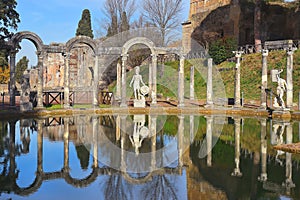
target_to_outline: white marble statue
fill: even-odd
[[[285,107],[285,103],[283,99],[284,93],[287,89],[287,85],[285,80],[281,78],[280,77],[280,73],[284,72],[282,71],[284,70],[280,70],[276,75],[278,85],[276,91],[277,96],[278,97],[274,98],[274,102],[273,106],[276,107],[286,108]]]
[[[134,74],[130,83],[130,86],[131,88],[133,83],[134,95],[135,99],[141,99],[141,95],[142,97],[140,90],[140,83],[142,83],[145,87],[145,84],[142,79],[142,76],[139,74],[140,70],[139,66],[138,65],[135,69],[135,76]]]

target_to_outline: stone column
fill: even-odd
[[[99,57],[97,54],[95,57],[94,77],[93,90],[93,105],[95,108],[99,106],[99,100],[98,102],[99,95],[99,91],[98,87],[99,81],[99,67],[100,69],[99,62]],[[101,74],[103,73],[102,71],[103,63],[100,63],[101,67],[100,72],[101,70]]]
[[[63,172],[64,172],[68,173],[69,171],[69,120],[70,119],[66,118],[64,120],[64,133],[63,137],[64,143],[64,163]]]
[[[37,135],[38,133],[37,140],[37,173],[42,173],[43,171],[43,121],[41,120],[37,120]]]
[[[152,95],[151,93],[152,101],[152,105],[156,105],[157,103],[157,62],[158,58],[157,60],[157,55],[155,54],[150,55],[152,56]]]
[[[183,144],[184,134],[184,117],[185,116],[181,115],[177,117],[179,118],[178,130],[178,161],[179,167],[182,167],[183,165],[183,153],[184,149],[182,148],[184,148]]]
[[[152,83],[153,74],[152,76],[153,71],[152,68],[152,63],[149,63],[149,84],[148,82],[149,88],[149,94],[150,92],[149,96],[151,97],[152,87],[153,84]]]
[[[213,59],[211,58],[208,59],[207,77],[207,96],[206,107],[212,107],[213,105],[213,98],[212,100],[213,94],[212,75]]]
[[[295,187],[295,184],[293,183],[292,176],[292,153],[286,153],[286,180],[284,184],[288,193],[290,193],[290,189]],[[291,144],[293,139],[293,126],[290,122],[287,126],[286,131],[286,144]]]
[[[260,120],[261,128],[261,174],[258,180],[263,182],[267,181],[267,123],[266,119],[262,119]]]
[[[240,132],[241,128],[240,127],[240,123],[241,119],[237,117],[237,118],[234,119],[234,123],[235,139],[235,168],[231,175],[234,176],[241,177],[242,175],[241,171],[240,170]]]
[[[265,89],[267,89],[267,79],[268,73],[267,75],[268,69],[267,64],[268,50],[262,50],[262,77],[261,94],[261,107],[262,109],[266,109],[267,107],[267,99]]]
[[[39,51],[37,52],[38,60],[38,75],[37,92],[37,108],[43,108],[43,71],[44,73],[43,68],[43,61],[44,57],[43,52]]]
[[[190,100],[194,100],[195,99],[194,84],[195,79],[194,81],[195,68],[196,67],[192,66],[190,68]]]
[[[10,83],[9,87],[10,101],[10,106],[15,106],[15,86],[16,88],[15,84],[16,80],[15,79],[15,65],[16,55],[17,51],[11,51],[10,54]]]
[[[210,167],[212,166],[212,129],[213,117],[211,116],[207,116],[205,117],[206,119],[206,134],[207,150],[207,166]]]
[[[70,57],[70,53],[66,53],[65,56],[65,61],[64,78],[64,108],[69,108],[70,106],[70,102],[69,95],[70,97],[69,81],[69,65]]]
[[[122,55],[122,82],[121,99],[121,103],[120,107],[127,107],[126,90],[127,85],[126,84],[126,68],[128,56],[128,54],[124,55]]]
[[[287,52],[287,84],[286,101],[287,108],[292,108],[293,106],[293,57],[294,51],[289,49]]]
[[[241,103],[240,98],[241,100],[240,86],[241,88],[240,81],[240,64],[242,53],[242,51],[239,51],[235,52],[236,61],[235,74],[235,80],[234,97],[234,107],[238,108],[241,107]]]
[[[121,98],[121,83],[122,71],[122,67],[119,61],[117,64],[117,82],[116,91],[116,95],[115,95],[117,100],[120,100]]]
[[[184,65],[185,59],[183,55],[181,55],[180,58],[180,63],[178,73],[179,73],[178,76],[178,107],[184,107]]]

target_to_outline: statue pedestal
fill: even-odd
[[[146,103],[145,99],[134,99],[134,107],[141,108],[145,108],[146,106],[146,105],[145,101]]]

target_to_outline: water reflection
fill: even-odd
[[[82,115],[62,118],[32,119],[13,120],[0,122],[1,141],[0,146],[0,197],[18,199],[22,196],[31,199],[40,199],[46,195],[48,199],[68,197],[75,199],[89,198],[94,199],[207,199],[221,198],[228,199],[277,197],[286,196],[293,198],[298,198],[300,194],[299,155],[275,151],[271,146],[278,144],[288,144],[299,141],[299,123],[265,119],[244,119],[240,117],[226,118],[218,116],[170,116],[144,115],[86,116]],[[61,155],[61,168],[56,169],[47,165],[58,166]],[[28,168],[33,172],[30,177],[25,173]],[[61,192],[56,191],[57,184],[61,186]]]

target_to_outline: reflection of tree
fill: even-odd
[[[88,167],[89,163],[89,159],[90,151],[89,153],[90,147],[90,145],[86,145],[80,144],[82,145],[77,145],[75,146],[77,154],[77,156],[80,161],[81,168],[86,170]]]
[[[146,187],[142,190],[144,195],[144,199],[177,199],[176,193],[174,185],[170,181],[165,175],[160,175],[153,177],[153,179],[150,184],[149,182]]]
[[[123,180],[122,175],[118,173],[111,174],[105,186],[105,199],[110,199],[127,200],[132,199],[129,193],[128,192],[128,187],[127,189]]]

